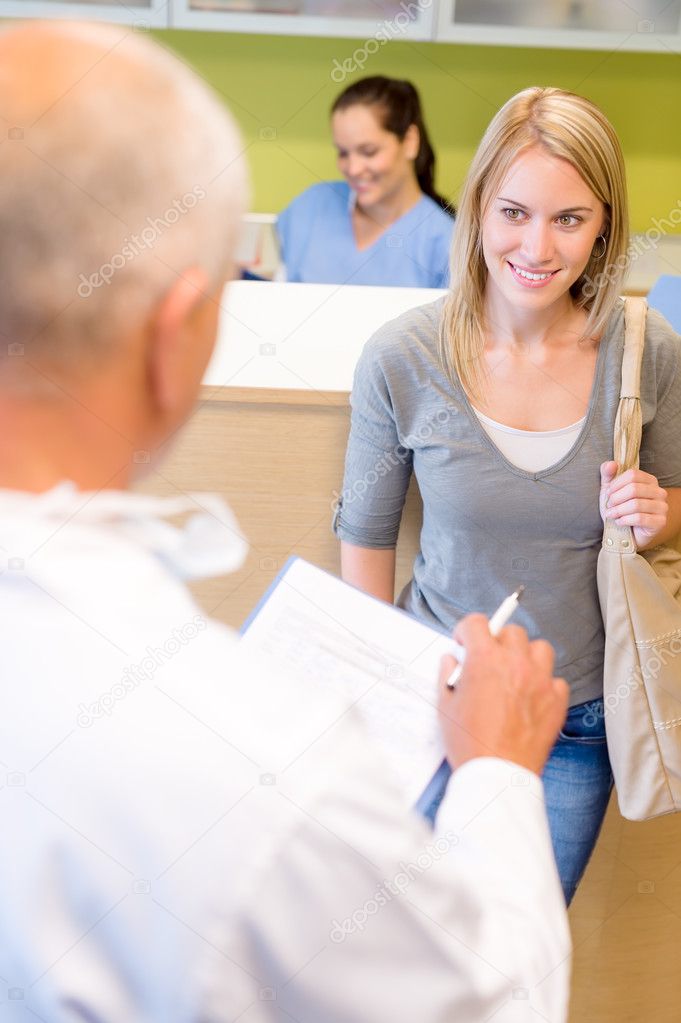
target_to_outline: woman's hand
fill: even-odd
[[[621,525],[628,525],[632,527],[637,550],[642,549],[650,545],[655,536],[664,530],[668,520],[668,505],[667,492],[659,486],[657,479],[652,475],[639,469],[631,469],[617,476],[618,464],[612,460],[600,466],[601,478],[600,509],[603,519],[609,518]]]

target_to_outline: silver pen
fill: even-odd
[[[496,636],[507,623],[516,609],[525,588],[522,584],[511,595],[505,599],[489,621],[489,629],[492,636]],[[455,654],[459,663],[446,682],[448,688],[453,689],[461,678],[465,656],[465,649],[456,643]]]

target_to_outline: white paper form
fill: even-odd
[[[437,719],[437,682],[441,655],[452,651],[448,638],[420,623],[395,608],[369,596],[303,560],[292,561],[247,626],[241,642],[269,655],[290,672],[340,694],[347,706],[352,705],[362,719],[369,735],[384,753],[402,785],[408,800],[414,802],[420,795],[445,755]]]

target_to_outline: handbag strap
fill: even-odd
[[[644,347],[647,303],[645,298],[629,297],[624,299],[625,334],[621,376],[620,398],[615,424],[613,452],[622,472],[629,468],[638,467],[641,437],[640,386],[641,369]]]
[[[620,397],[640,398],[640,377],[645,338],[645,328],[647,309],[647,300],[642,297],[626,297],[624,301],[625,328],[624,351],[622,367],[622,379]]]
[[[638,467],[641,440],[642,422],[640,403],[640,378],[644,346],[647,305],[645,298],[629,297],[624,299],[625,335],[621,377],[620,398],[615,422],[613,451],[614,459],[619,463],[619,472]],[[613,519],[605,519],[603,534],[603,546],[608,549],[632,553],[636,550],[632,527],[619,525]]]

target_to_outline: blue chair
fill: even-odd
[[[647,296],[648,305],[659,311],[669,322],[677,332],[681,334],[681,276],[665,275],[659,277]]]

